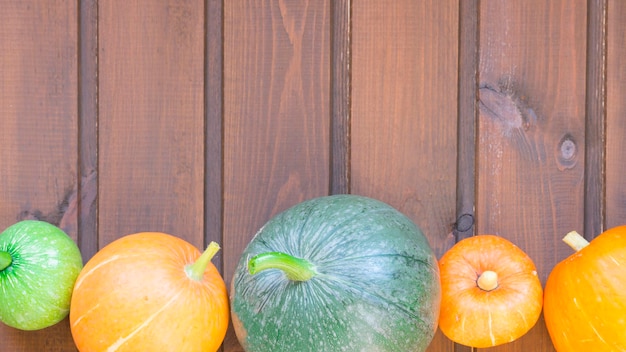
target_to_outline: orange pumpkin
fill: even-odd
[[[536,323],[541,313],[543,297],[541,284],[534,263],[528,255],[508,240],[494,235],[479,235],[459,241],[443,255],[439,262],[442,287],[442,298],[439,325],[440,329],[449,339],[460,344],[480,348],[496,346],[516,340],[529,331]]]
[[[217,270],[210,261],[220,247],[213,242],[202,255],[194,246],[177,237],[161,233],[144,232],[123,237],[104,247],[89,260],[76,280],[70,306],[70,327],[75,344],[80,351],[216,351],[223,341],[229,321],[229,304],[225,283]]]
[[[551,272],[546,283],[544,302],[544,318],[552,341],[557,351],[626,351],[626,226],[619,226],[608,230],[589,242],[574,231],[565,236],[564,241],[577,251],[556,265]]]

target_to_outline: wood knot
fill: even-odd
[[[471,229],[474,224],[474,216],[471,214],[466,213],[461,215],[457,218],[457,219],[454,225],[455,229],[459,232],[465,232],[471,230]]]
[[[479,89],[480,103],[479,107],[485,114],[494,120],[501,123],[505,131],[507,131],[511,129],[522,128],[524,120],[522,112],[517,103],[512,96],[488,86],[484,86]]]
[[[563,171],[564,170],[573,168],[577,162],[577,156],[578,154],[577,145],[574,139],[570,134],[566,134],[559,142],[557,145],[556,157],[559,170]]]
[[[479,108],[482,114],[498,125],[504,136],[511,136],[514,131],[528,131],[537,123],[537,114],[526,104],[526,98],[517,94],[509,84],[502,86],[496,88],[488,84],[482,84],[479,89]]]

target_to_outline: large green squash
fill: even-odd
[[[440,285],[437,261],[424,235],[412,221],[391,206],[373,199],[354,195],[333,195],[305,201],[277,215],[261,228],[244,251],[235,272],[231,289],[231,310],[236,336],[247,352],[273,352],[394,351],[401,352],[424,351],[430,343],[437,328],[440,300]]]

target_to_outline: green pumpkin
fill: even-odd
[[[374,199],[353,195],[333,195],[305,201],[277,215],[261,228],[245,249],[234,274],[231,290],[231,312],[237,338],[247,352],[275,352],[392,351],[401,352],[424,351],[431,342],[437,327],[440,301],[440,286],[437,260],[424,235],[412,221],[391,206]]]

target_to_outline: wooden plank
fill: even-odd
[[[544,283],[553,266],[572,252],[560,241],[563,235],[571,229],[583,230],[584,200],[585,100],[586,80],[586,44],[583,39],[587,33],[587,3],[583,1],[510,1],[482,2],[480,8],[480,45],[479,90],[480,106],[478,137],[477,196],[476,207],[477,233],[493,233],[509,239],[529,254],[537,266],[540,279]],[[492,349],[489,351],[554,351],[542,319],[529,333],[516,342]]]
[[[476,135],[478,107],[477,103],[478,89],[478,66],[479,28],[478,24],[479,12],[478,0],[459,1],[459,59],[458,64],[459,70],[458,87],[457,168],[457,201],[456,220],[454,228],[455,240],[457,241],[474,235],[474,223],[475,189]]]
[[[73,239],[77,239],[77,212],[68,211],[69,200],[76,197],[78,177],[77,162],[77,124],[77,54],[78,50],[77,29],[78,18],[76,1],[55,0],[46,2],[36,1],[4,2],[0,14],[0,46],[2,50],[0,57],[0,114],[1,118],[0,139],[0,159],[2,163],[0,174],[0,191],[2,198],[0,205],[0,223],[2,230],[17,221],[26,218],[37,218],[61,226]],[[67,319],[54,326],[37,332],[19,331],[0,324],[0,337],[3,351],[75,351]]]
[[[281,1],[238,1],[224,2],[224,227],[224,272],[229,283],[241,252],[258,229],[275,214],[303,200],[329,194],[330,104],[330,1],[285,2]],[[231,331],[224,342],[224,350],[229,352],[242,350]]]
[[[626,149],[626,99],[626,47],[623,42],[626,37],[626,24],[623,19],[626,14],[626,2],[617,0],[610,0],[608,5],[609,9],[607,23],[608,30],[607,37],[607,92],[606,113],[607,117],[606,128],[606,228],[623,225],[626,218],[626,188],[624,184],[624,175],[626,175],[626,159],[623,154]]]
[[[352,192],[379,197],[401,209],[417,221],[429,238],[439,256],[446,248],[447,239],[455,219],[457,105],[458,1],[429,1],[425,2],[397,1],[392,4],[371,1],[353,4],[352,133]]]
[[[594,0],[588,2],[587,55],[586,121],[585,134],[585,197],[584,201],[585,213],[584,235],[587,239],[591,239],[603,232],[605,223],[606,201],[604,192],[606,188],[605,181],[606,116],[606,50],[607,0]]]
[[[331,112],[332,116],[331,133],[332,147],[331,160],[330,194],[350,193],[350,123],[351,77],[350,73],[351,63],[351,0],[338,0],[332,2],[332,7],[331,68]]]
[[[205,162],[205,193],[204,197],[205,207],[204,217],[205,239],[205,246],[213,240],[223,246],[224,241],[223,232],[223,172],[224,168],[223,149],[223,24],[223,0],[208,0],[206,4],[205,20],[206,32],[205,67]],[[223,249],[216,254],[213,262],[217,269],[223,274],[224,260],[224,251]],[[232,324],[229,328],[232,336]],[[222,345],[220,351],[224,350]]]
[[[459,69],[458,86],[457,169],[457,188],[456,220],[453,230],[455,242],[475,235],[475,212],[476,154],[476,144],[478,109],[478,81],[479,45],[479,1],[475,0],[459,1],[459,55],[458,65]],[[453,352],[468,352],[474,350],[471,347],[455,343]]]
[[[98,177],[97,163],[98,133],[97,129],[98,119],[98,69],[97,65],[98,45],[97,37],[98,23],[97,13],[98,7],[97,0],[86,0],[79,2],[79,44],[80,50],[78,54],[79,66],[79,98],[78,111],[79,119],[78,123],[79,163],[80,181],[77,196],[73,198],[71,204],[78,214],[78,244],[85,262],[97,252],[98,248],[97,207]]]
[[[204,243],[204,75],[204,10],[204,1],[142,1],[138,2],[114,1],[99,2],[99,202],[98,220],[100,247],[121,236],[141,231],[157,231],[169,233],[187,240],[201,250]]]
[[[351,192],[373,197],[389,203],[414,220],[426,234],[438,257],[453,243],[452,225],[455,221],[456,201],[457,106],[459,7],[458,1],[414,1],[407,0],[394,2],[362,1],[352,3],[352,57]],[[430,351],[453,351],[453,344],[438,333],[430,347]]]
[[[223,4],[221,0],[208,0],[206,10],[206,23],[207,31],[205,65],[206,69],[205,76],[205,112],[206,118],[205,131],[205,213],[204,217],[205,235],[205,246],[212,241],[223,243],[223,143],[223,26]],[[219,251],[213,262],[222,273],[223,263],[223,251]]]

